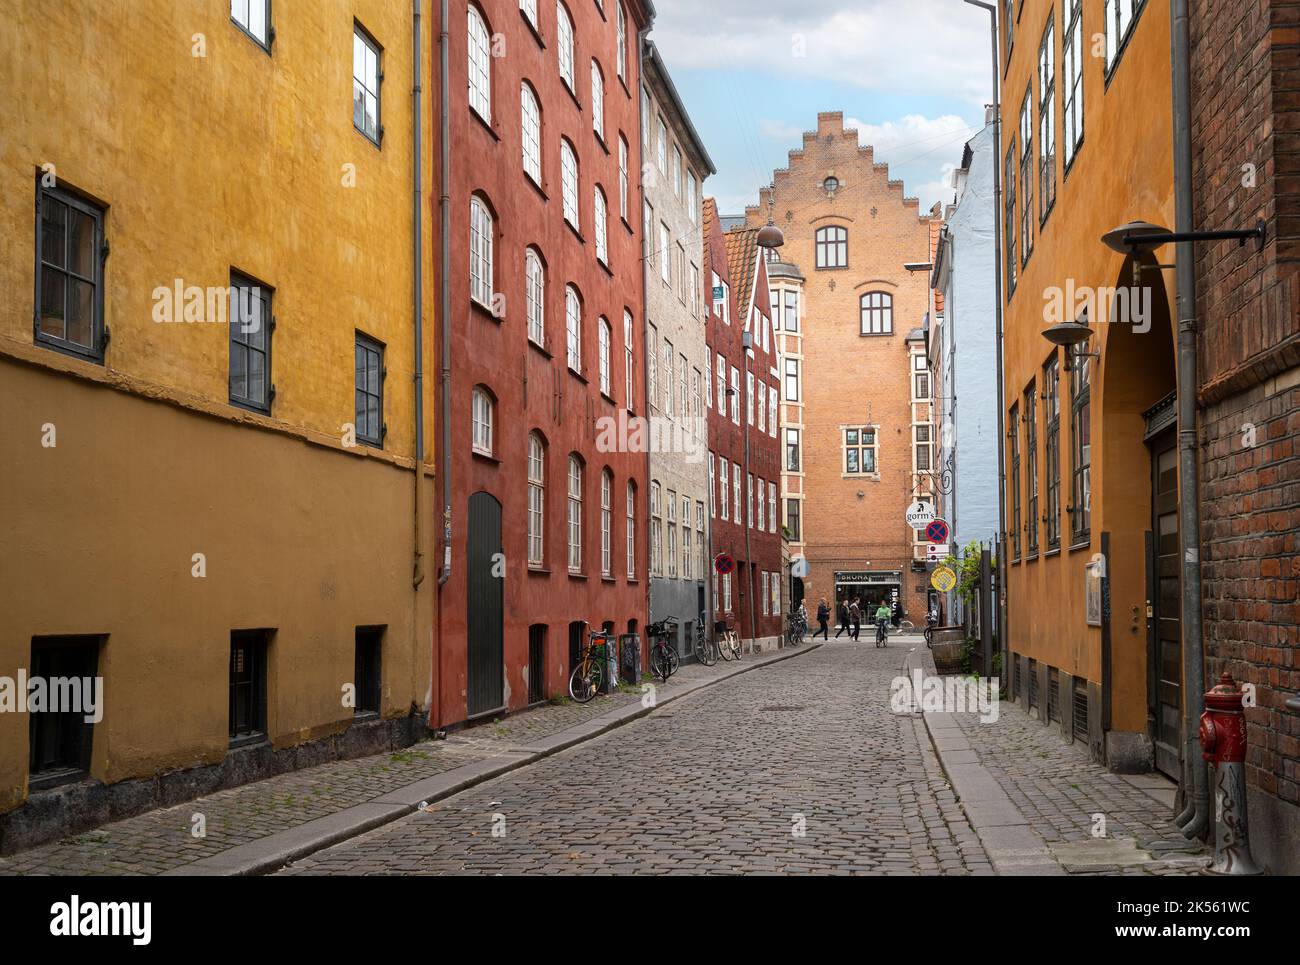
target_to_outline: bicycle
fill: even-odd
[[[703,666],[713,666],[718,662],[719,654],[717,647],[708,639],[704,629],[704,624],[702,620],[696,623],[694,650],[697,659]]]
[[[649,663],[653,674],[665,682],[678,669],[679,659],[676,649],[671,642],[676,636],[678,623],[671,618],[655,623],[648,624],[646,630],[650,643]]]
[[[796,646],[802,643],[807,631],[807,625],[806,620],[798,610],[792,612],[789,618],[786,635],[788,644],[792,646]]]
[[[580,703],[587,703],[600,692],[605,683],[605,666],[615,639],[615,634],[601,630],[591,630],[587,645],[583,647],[578,664],[571,673],[569,681],[569,694],[572,699]]]
[[[888,630],[888,621],[884,620],[878,620],[877,625],[875,643],[877,647],[884,647],[888,646],[887,642]]]
[[[932,612],[927,613],[926,624],[923,631],[924,638],[928,647],[932,649],[934,631],[938,623],[937,616]]]
[[[733,628],[723,622],[718,624],[715,630],[721,636],[717,641],[718,650],[723,659],[728,661],[741,659],[741,646],[739,638],[736,632]]]

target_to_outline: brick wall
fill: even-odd
[[[1196,260],[1200,333],[1203,466],[1202,488],[1207,684],[1224,669],[1257,688],[1257,707],[1247,711],[1249,750],[1247,772],[1256,855],[1276,870],[1297,871],[1294,841],[1300,825],[1300,714],[1284,704],[1300,692],[1300,544],[1300,273],[1300,4],[1275,0],[1243,5],[1194,0],[1192,6],[1195,220],[1197,229],[1250,227],[1260,218],[1268,223],[1268,243],[1261,253],[1252,242],[1199,245]]]

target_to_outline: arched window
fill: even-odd
[[[577,290],[569,284],[566,288],[566,328],[567,362],[569,368],[576,372],[581,372],[581,305]]]
[[[591,62],[591,102],[593,131],[604,141],[604,109],[603,74],[597,62],[594,58]]]
[[[619,139],[619,153],[618,157],[619,167],[619,206],[620,216],[627,221],[628,215],[629,181],[628,176],[629,152],[628,143],[620,132]]]
[[[635,521],[636,489],[634,482],[628,481],[626,495],[626,542],[627,574],[629,579],[635,579],[636,574]]]
[[[541,114],[537,98],[530,85],[524,81],[521,86],[522,161],[524,170],[532,180],[540,186],[541,182]]]
[[[839,226],[827,226],[817,230],[815,235],[816,265],[818,269],[847,267],[847,229]]]
[[[538,23],[538,15],[537,0],[519,0],[519,6],[533,27],[537,29]]]
[[[617,7],[616,28],[616,44],[617,48],[616,61],[617,72],[619,77],[626,80],[627,74],[627,58],[626,54],[627,42],[627,33],[626,16],[622,5],[620,2]]]
[[[540,256],[536,249],[530,247],[526,249],[525,262],[526,286],[526,310],[528,326],[528,337],[539,346],[545,346],[544,309],[544,296],[545,280],[544,267]]]
[[[577,454],[571,454],[568,461],[567,517],[568,529],[568,569],[573,572],[581,572],[583,563],[582,543],[583,539],[582,517],[583,507],[583,465]]]
[[[598,350],[600,391],[607,396],[612,396],[611,377],[611,351],[612,331],[608,320],[602,316],[598,321]]]
[[[603,576],[612,578],[612,500],[613,478],[612,473],[607,469],[602,472],[601,489],[601,571]]]
[[[483,386],[475,386],[472,395],[472,450],[476,453],[489,457],[493,455],[494,405],[493,398]]]
[[[579,227],[578,188],[578,162],[572,147],[567,140],[561,140],[561,179],[563,216],[577,231]]]
[[[634,410],[634,344],[633,321],[630,313],[625,309],[624,317],[625,367],[625,387],[626,407],[629,412]]]
[[[893,330],[892,323],[892,296],[888,293],[876,291],[863,294],[860,299],[861,335],[891,334]]]
[[[538,433],[534,432],[529,434],[527,475],[528,481],[528,518],[527,522],[528,550],[528,564],[533,565],[542,565],[544,561],[544,516],[545,494],[545,446]]]
[[[575,90],[574,79],[574,35],[572,21],[563,3],[557,1],[557,46],[559,70],[561,76],[571,91]]]
[[[608,266],[607,233],[607,204],[605,196],[601,188],[597,185],[594,190],[594,210],[593,214],[595,238],[596,257],[604,264]]]
[[[493,295],[493,218],[484,200],[475,195],[471,200],[470,225],[470,293],[472,298],[490,309]]]
[[[468,8],[468,53],[469,99],[470,106],[486,121],[491,122],[490,34],[481,14],[475,6],[471,5]]]

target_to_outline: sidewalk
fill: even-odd
[[[165,874],[208,875],[260,874],[411,813],[423,803],[432,802],[596,736],[651,712],[643,705],[641,688],[628,688],[581,705],[568,700],[451,733],[446,739],[425,741],[398,752],[327,764],[289,773],[118,822],[54,843],[0,858],[0,875],[70,875]],[[807,644],[796,648],[746,655],[740,663],[720,662],[712,668],[687,664],[665,684],[654,681],[657,707],[730,677],[817,649]],[[192,832],[198,815],[206,825],[204,836],[196,837]]]
[[[1160,774],[1119,775],[1090,760],[1082,745],[1064,743],[1058,730],[1028,716],[1016,703],[999,702],[997,720],[985,724],[973,713],[925,713],[924,720],[942,765],[998,874],[1035,875],[1182,875],[1203,873],[1213,852],[1196,840],[1188,841],[1172,821],[1175,786]],[[922,645],[910,653],[905,672],[916,666],[933,675],[931,652]]]

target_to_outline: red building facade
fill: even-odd
[[[572,660],[588,626],[640,632],[646,618],[646,452],[625,432],[630,417],[644,415],[644,332],[640,226],[639,35],[648,22],[647,9],[635,0],[496,2],[452,4],[449,21],[450,215],[449,407],[438,405],[439,420],[450,420],[450,477],[438,480],[439,508],[449,494],[438,549],[440,587],[434,631],[435,691],[430,723],[437,726],[524,707],[566,691]]]
[[[713,616],[734,626],[748,647],[776,645],[782,634],[782,539],[779,515],[780,468],[777,417],[780,387],[777,345],[770,317],[770,299],[765,261],[757,244],[757,229],[741,227],[724,234],[714,200],[704,199],[704,273],[710,302],[706,335],[711,367],[708,397],[711,553],[730,556],[736,563],[733,573],[713,576]],[[752,335],[753,349],[745,351],[745,334]]]

